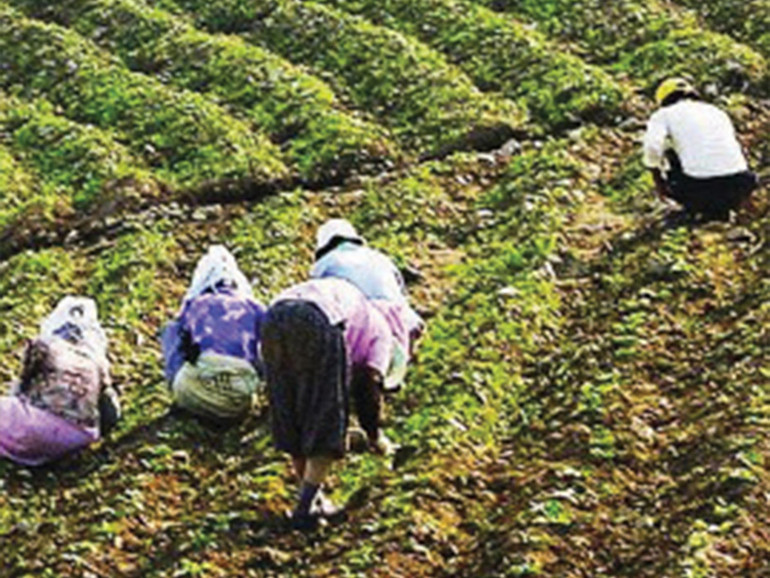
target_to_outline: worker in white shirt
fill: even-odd
[[[730,210],[738,209],[758,186],[758,178],[749,168],[741,146],[736,137],[734,126],[727,114],[718,108],[702,101],[694,87],[685,79],[673,78],[662,83],[656,93],[656,100],[660,108],[649,120],[644,141],[644,163],[652,172],[659,197],[672,199],[682,204],[688,213],[699,214],[708,219],[728,220]]]

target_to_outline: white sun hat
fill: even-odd
[[[316,237],[316,253],[322,252],[325,249],[337,238],[360,243],[361,244],[365,243],[364,239],[359,235],[352,224],[345,219],[330,219],[318,229]]]

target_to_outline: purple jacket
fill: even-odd
[[[208,292],[185,302],[178,317],[165,328],[162,337],[162,345],[165,362],[165,376],[169,383],[173,383],[175,376],[187,360],[194,362],[202,352],[209,352],[236,357],[247,361],[259,370],[257,351],[261,324],[266,310],[260,303],[242,296],[227,288],[221,288],[214,292]]]

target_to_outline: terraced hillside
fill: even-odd
[[[7,385],[19,371],[21,348],[56,301],[68,292],[94,295],[109,333],[113,371],[127,410],[118,430],[97,446],[51,467],[31,470],[0,462],[0,576],[765,576],[770,563],[770,445],[770,202],[764,189],[733,224],[678,223],[654,197],[638,149],[654,86],[669,73],[688,73],[708,98],[730,111],[756,170],[770,177],[770,110],[764,1],[573,0],[207,0],[0,0],[0,381]],[[174,314],[196,261],[211,242],[230,246],[263,301],[308,274],[315,228],[330,216],[348,216],[369,240],[411,271],[411,297],[430,325],[404,390],[388,401],[387,434],[402,447],[393,460],[353,454],[331,479],[331,497],[349,505],[349,521],[308,536],[288,531],[284,514],[294,501],[289,461],[271,448],[264,407],[234,429],[216,432],[169,412],[158,341],[159,328]]]

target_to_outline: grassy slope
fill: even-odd
[[[361,15],[378,24],[384,24],[423,41],[448,55],[449,60],[462,69],[484,90],[500,92],[508,98],[520,101],[536,122],[551,132],[584,122],[607,123],[620,113],[621,106],[629,96],[600,69],[586,65],[581,59],[562,53],[543,36],[520,23],[475,4],[454,0],[441,0],[420,3],[391,1],[386,3],[355,0],[326,0],[324,3]]]
[[[98,49],[94,44],[65,28],[27,18],[0,2],[0,47],[8,63],[0,71],[0,87],[28,98],[43,97],[52,102],[68,119],[116,132],[131,145],[132,151],[167,178],[181,187],[197,188],[214,179],[252,180],[261,183],[286,177],[288,172],[280,157],[280,151],[252,126],[229,115],[226,110],[194,93],[170,90],[161,83],[146,76],[129,72],[111,55]]]
[[[250,45],[234,37],[210,35],[195,29],[180,18],[136,0],[94,0],[87,2],[62,2],[55,5],[35,0],[14,0],[11,4],[38,18],[49,19],[69,27],[119,56],[130,69],[153,76],[181,88],[208,93],[211,98],[224,102],[268,133],[274,142],[285,145],[289,159],[295,163],[304,178],[312,181],[340,179],[355,169],[365,169],[368,162],[376,168],[398,157],[395,147],[382,130],[342,110],[329,86],[273,54]]]
[[[670,576],[761,575],[769,550],[762,528],[768,513],[767,445],[768,323],[768,202],[761,194],[747,241],[732,227],[662,227],[635,151],[638,127],[619,130],[586,128],[554,142],[525,142],[516,157],[464,155],[362,183],[361,189],[325,194],[294,191],[251,205],[188,210],[169,205],[123,221],[118,230],[96,241],[17,255],[0,266],[0,352],[7,361],[0,373],[6,382],[17,372],[22,340],[35,332],[35,323],[66,290],[95,294],[111,336],[115,375],[129,410],[114,436],[97,447],[54,467],[32,472],[0,463],[0,552],[10,575],[253,576],[302,575],[345,576],[510,575]],[[411,293],[429,319],[429,332],[405,390],[389,403],[388,433],[409,451],[396,471],[372,456],[353,456],[331,481],[335,496],[356,506],[350,523],[307,538],[282,531],[281,512],[291,504],[293,488],[286,460],[271,451],[263,414],[224,434],[166,415],[168,399],[163,386],[156,332],[174,312],[196,259],[210,242],[223,241],[232,247],[263,300],[304,275],[311,260],[311,233],[326,216],[349,214],[373,242],[423,273]],[[731,108],[759,166],[767,167],[770,114],[754,100],[733,98]]]
[[[615,0],[599,3],[592,0],[529,0],[522,2],[510,0],[480,0],[480,3],[506,13],[531,20],[537,27],[553,37],[567,43],[591,61],[604,65],[618,74],[627,75],[650,96],[660,81],[671,75],[687,75],[693,77],[702,88],[708,86],[710,92],[718,93],[751,90],[757,93],[767,87],[768,79],[767,63],[762,55],[728,37],[703,28],[698,20],[667,3],[656,0]]]
[[[770,56],[770,3],[766,0],[751,0],[736,3],[725,0],[708,0],[700,2],[689,0],[679,0],[678,3],[691,8],[704,17],[707,23],[715,29],[728,34],[754,47],[766,57]]]
[[[238,0],[214,4],[197,0],[157,0],[157,4],[190,14],[199,26],[213,32],[237,33],[250,42],[281,54],[292,61],[309,66],[317,73],[335,78],[357,107],[369,111],[411,149],[425,157],[439,157],[458,150],[489,150],[500,146],[522,128],[524,113],[514,103],[480,91],[462,71],[450,65],[443,54],[414,39],[349,14],[317,3],[288,0],[256,2]]]
[[[9,97],[0,91],[0,128],[3,146],[8,150],[8,158],[14,160],[18,168],[10,167],[4,171],[3,179],[10,179],[1,186],[3,193],[0,221],[0,236],[3,240],[3,255],[7,255],[14,244],[22,244],[30,238],[63,229],[56,220],[78,221],[76,211],[82,215],[114,210],[115,207],[135,205],[141,200],[158,199],[164,184],[161,178],[152,174],[147,167],[114,138],[110,132],[72,122],[54,113],[52,105],[41,100],[27,102]],[[37,178],[23,176],[31,172]]]

